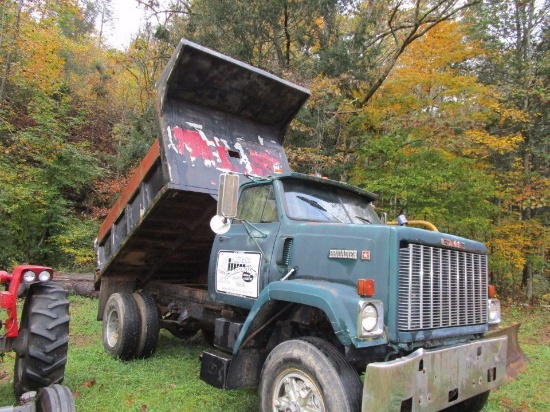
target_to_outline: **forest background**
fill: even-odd
[[[490,274],[502,297],[532,303],[550,304],[550,0],[163,0],[136,0],[149,18],[124,51],[108,47],[103,29],[113,22],[111,0],[2,0],[0,7],[0,268],[9,269],[16,264],[37,263],[68,271],[92,272],[94,268],[93,242],[102,219],[157,134],[154,84],[176,44],[183,37],[268,71],[312,90],[312,96],[290,127],[285,145],[293,169],[346,181],[380,194],[376,209],[394,219],[402,211],[410,218],[429,220],[444,231],[486,242],[490,251]]]

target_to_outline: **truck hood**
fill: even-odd
[[[390,262],[395,260],[399,248],[411,243],[454,250],[462,250],[480,254],[487,254],[487,249],[484,244],[464,238],[440,232],[434,232],[416,228],[395,226],[327,223],[317,223],[309,222],[300,224],[293,236],[292,251],[290,257],[290,267],[299,267],[297,276],[301,278],[319,279],[352,285],[356,285],[358,279],[374,278],[381,287],[390,272]]]

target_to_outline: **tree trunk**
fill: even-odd
[[[7,49],[2,78],[0,82],[0,104],[4,99],[6,86],[8,77],[9,77],[11,69],[12,58],[15,51],[15,45],[19,32],[20,21],[23,4],[23,0],[19,0],[14,30],[12,40],[11,38],[11,43]],[[6,13],[5,7],[7,2],[4,2],[4,13]]]
[[[80,296],[93,297],[97,297],[99,292],[95,291],[93,281],[94,277],[93,274],[74,274],[58,273],[54,273],[54,281],[60,283],[70,292]]]

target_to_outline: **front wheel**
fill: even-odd
[[[14,377],[14,391],[17,398],[27,391],[36,391],[41,388],[54,384],[58,384],[63,381],[68,349],[69,335],[69,302],[67,298],[67,292],[60,284],[52,283],[40,283],[32,285],[27,296],[22,315],[19,342],[16,346],[16,353]]]
[[[319,338],[310,337],[282,342],[269,355],[262,370],[259,388],[261,411],[266,412],[284,411],[353,412],[359,411],[361,406],[362,386],[360,379],[357,373],[333,345]]]

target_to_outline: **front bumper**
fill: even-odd
[[[369,364],[366,370],[363,396],[362,411],[398,411],[402,410],[423,411],[438,411],[479,394],[497,387],[504,383],[506,363],[507,336],[483,340],[447,348],[432,350],[419,349],[408,356],[387,362],[378,362]]]

